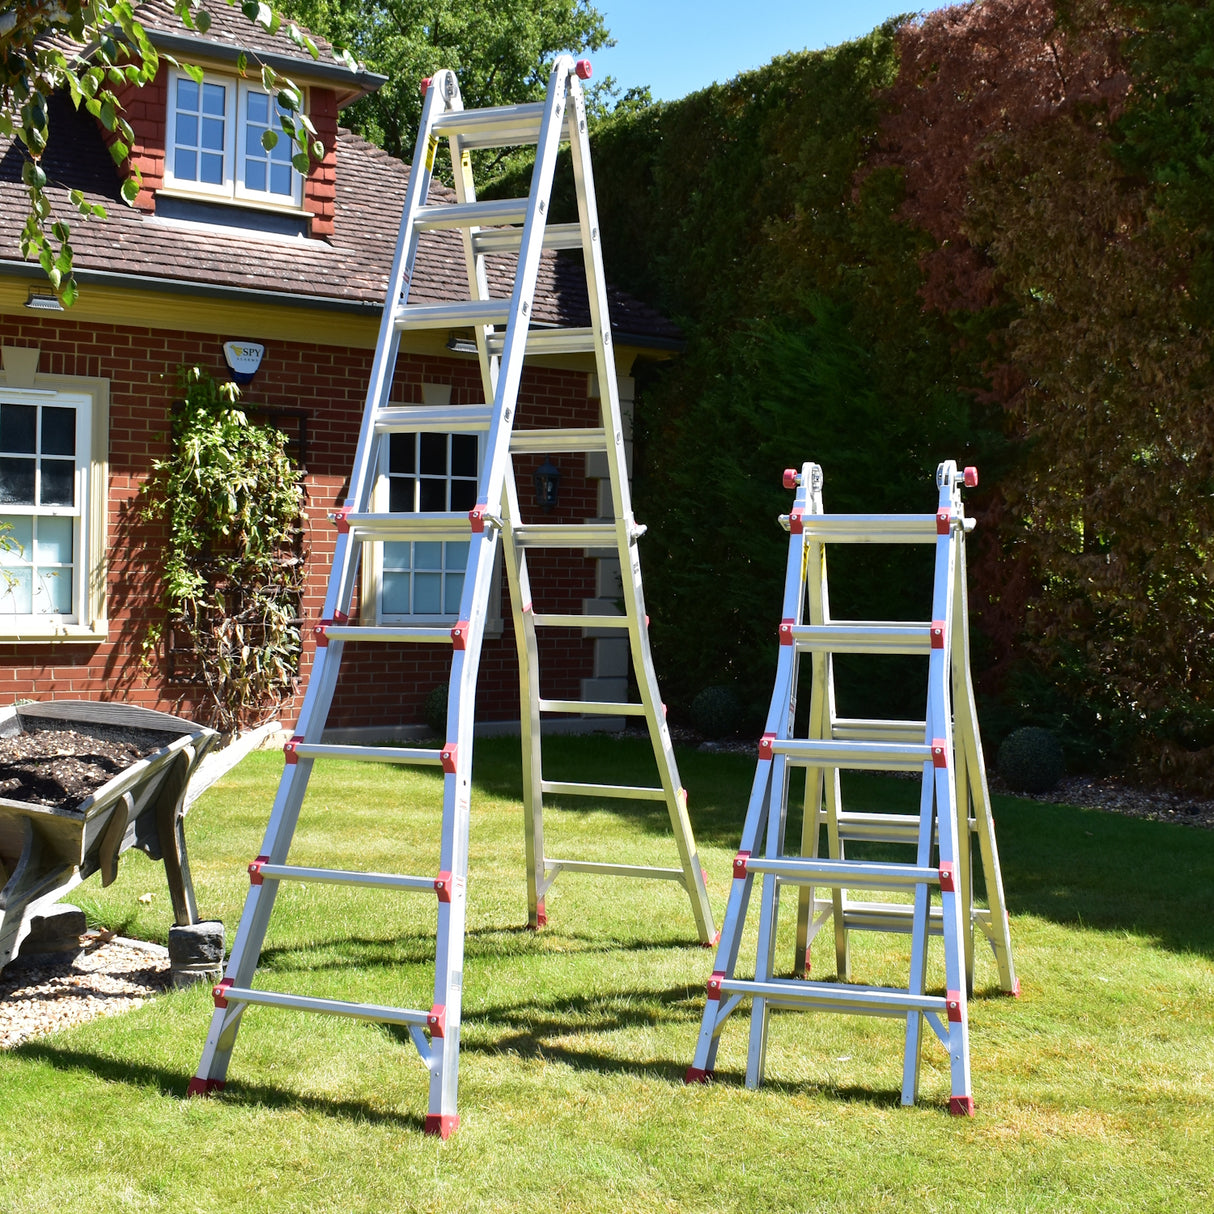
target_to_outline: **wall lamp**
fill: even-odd
[[[554,465],[548,456],[533,475],[535,490],[535,504],[548,513],[557,505],[561,475],[560,470]]]
[[[62,303],[53,292],[39,290],[30,288],[24,307],[34,310],[62,312],[64,308]]]

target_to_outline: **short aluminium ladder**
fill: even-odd
[[[934,515],[828,515],[822,508],[822,469],[811,463],[785,473],[785,486],[798,489],[793,510],[780,521],[790,533],[776,676],[706,1006],[688,1083],[712,1079],[722,1027],[745,998],[752,1001],[746,1084],[755,1088],[763,1081],[770,1009],[783,1007],[906,1019],[901,1102],[913,1105],[918,1094],[923,1021],[927,1021],[948,1052],[951,1076],[950,1112],[972,1115],[967,999],[973,993],[974,927],[990,940],[1003,992],[1018,993],[970,672],[964,539],[974,520],[965,518],[960,489],[977,483],[976,472],[947,461],[937,469],[938,507]],[[934,544],[932,620],[920,623],[835,621],[830,615],[825,556],[828,544]],[[926,721],[838,718],[835,709],[833,654],[920,655],[927,659]],[[842,806],[840,770],[920,772],[922,778],[919,814],[849,812]],[[911,938],[908,982],[904,989],[852,984],[849,937],[853,930],[908,934]],[[795,952],[790,976],[776,976],[775,958],[780,895],[785,884],[798,890]],[[734,975],[755,876],[762,878],[754,979]],[[809,945],[827,922],[834,922],[836,981],[808,981]],[[805,805],[799,854],[784,851],[791,771],[794,767],[805,769]],[[914,858],[896,862],[852,858],[846,848],[874,843],[914,848]],[[945,991],[938,995],[927,991],[928,942],[933,935],[943,938]],[[794,733],[801,656],[809,657],[810,692],[804,737]],[[972,894],[971,837],[977,837],[989,909],[976,907]],[[850,890],[876,892],[886,900],[852,901]],[[828,854],[819,857],[824,832]]]
[[[426,1131],[446,1138],[456,1127],[475,690],[496,555],[500,543],[507,571],[520,666],[525,835],[530,926],[546,922],[544,895],[561,871],[673,881],[686,889],[700,943],[713,945],[716,934],[650,655],[637,545],[641,533],[632,516],[581,80],[590,66],[562,55],[553,66],[545,102],[464,111],[455,74],[442,70],[429,82],[347,500],[333,516],[338,534],[315,660],[260,854],[250,866],[251,884],[224,978],[215,989],[215,1011],[191,1095],[222,1088],[244,1010],[255,1004],[337,1014],[406,1027],[431,1075]],[[253,981],[280,883],[304,880],[429,894],[438,912],[433,1006],[414,1010],[263,991]],[[443,770],[443,810],[437,872],[415,876],[297,867],[287,860],[314,762],[335,758],[432,766]],[[327,744],[322,738],[347,642],[390,646],[444,645],[452,649],[445,744],[436,749]],[[350,617],[360,561],[367,545],[406,541],[462,543],[469,547],[455,626],[362,625]],[[544,796],[649,799],[666,804],[678,853],[677,868],[551,858],[543,848]],[[659,773],[657,787],[639,787],[546,780],[542,768],[540,719],[544,714],[628,715],[646,721]],[[479,472],[473,509],[432,513],[374,513],[381,444],[417,434],[479,435]],[[635,703],[542,699],[540,692],[538,635],[545,629],[604,630],[627,640],[639,697]],[[486,405],[433,407],[389,403],[402,332],[468,328],[475,333]],[[569,524],[522,522],[512,456],[563,452],[594,453],[608,468],[611,518]],[[528,355],[594,354],[602,422],[595,428],[514,429],[522,367]],[[618,554],[623,614],[545,614],[534,607],[528,552],[606,550]],[[587,328],[537,327],[531,320],[542,250],[581,250],[591,319]],[[421,236],[442,229],[458,231],[467,265],[469,298],[464,302],[410,304],[409,289]],[[479,149],[536,145],[530,197],[514,200],[477,201],[471,154]],[[559,146],[569,142],[578,221],[549,224],[548,207]],[[443,139],[449,140],[456,203],[428,204],[435,155]],[[515,259],[512,294],[491,296],[488,257]]]

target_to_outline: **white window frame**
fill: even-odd
[[[108,637],[106,609],[106,552],[107,534],[109,381],[82,377],[35,375],[32,385],[9,386],[8,378],[0,371],[0,399],[5,403],[75,408],[77,412],[74,507],[28,506],[0,502],[0,516],[73,517],[73,564],[75,580],[70,613],[17,613],[0,610],[0,640],[5,642],[100,641]],[[0,592],[0,608],[5,596]]]
[[[237,201],[277,209],[301,211],[303,203],[303,176],[291,165],[291,195],[264,190],[250,189],[245,183],[247,159],[246,138],[247,122],[245,117],[248,97],[252,95],[269,96],[272,108],[277,101],[254,83],[208,70],[204,75],[203,85],[221,86],[225,89],[223,169],[222,182],[217,184],[178,176],[175,170],[177,146],[176,141],[178,84],[183,81],[194,84],[192,77],[174,67],[168,73],[164,184],[166,192],[208,200]],[[290,142],[285,133],[279,131],[279,148],[290,148]]]

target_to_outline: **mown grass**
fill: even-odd
[[[422,1134],[427,1077],[406,1034],[374,1025],[253,1008],[244,1019],[225,1093],[209,1100],[181,1099],[198,1060],[211,1009],[208,991],[186,991],[0,1054],[0,1208],[3,1212],[169,1210],[342,1211],[1133,1210],[1214,1208],[1214,833],[1005,798],[995,805],[1022,998],[996,997],[991,959],[981,955],[971,1019],[976,1117],[949,1118],[944,1052],[929,1039],[919,1106],[899,1107],[901,1039],[898,1022],[789,1013],[774,1018],[765,1087],[743,1087],[747,1018],[726,1025],[715,1085],[685,1087],[712,956],[696,945],[686,897],[669,883],[608,882],[566,874],[548,895],[549,928],[526,932],[517,740],[478,742],[472,834],[459,1132],[445,1144]],[[311,885],[283,887],[258,982],[276,988],[427,1007],[432,999],[432,901]],[[314,777],[294,859],[425,874],[435,868],[440,789],[436,775],[337,763]],[[234,932],[248,884],[244,866],[258,851],[282,759],[256,753],[196,806],[188,824],[199,905]],[[679,759],[719,921],[753,765],[747,758],[689,753]],[[548,815],[549,853],[668,864],[674,855],[662,808],[633,802],[594,812],[576,804]],[[128,856],[114,886],[78,890],[91,917],[126,934],[164,940],[171,916],[159,866]],[[642,778],[649,748],[635,740],[555,739],[547,750],[550,776]],[[857,775],[846,788],[854,808],[914,802],[914,783]],[[856,977],[895,972],[899,941],[860,938]]]

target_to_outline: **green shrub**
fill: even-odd
[[[448,685],[444,683],[436,686],[427,695],[423,705],[423,719],[426,724],[436,736],[445,738],[448,701]]]
[[[1061,747],[1053,732],[1036,726],[1027,726],[1016,730],[1005,739],[998,752],[997,765],[998,774],[1012,791],[1028,793],[1044,793],[1053,789],[1066,771]]]
[[[717,738],[736,732],[742,722],[742,706],[736,694],[727,686],[715,685],[706,688],[696,695],[690,707],[692,722],[697,731],[708,738]]]

